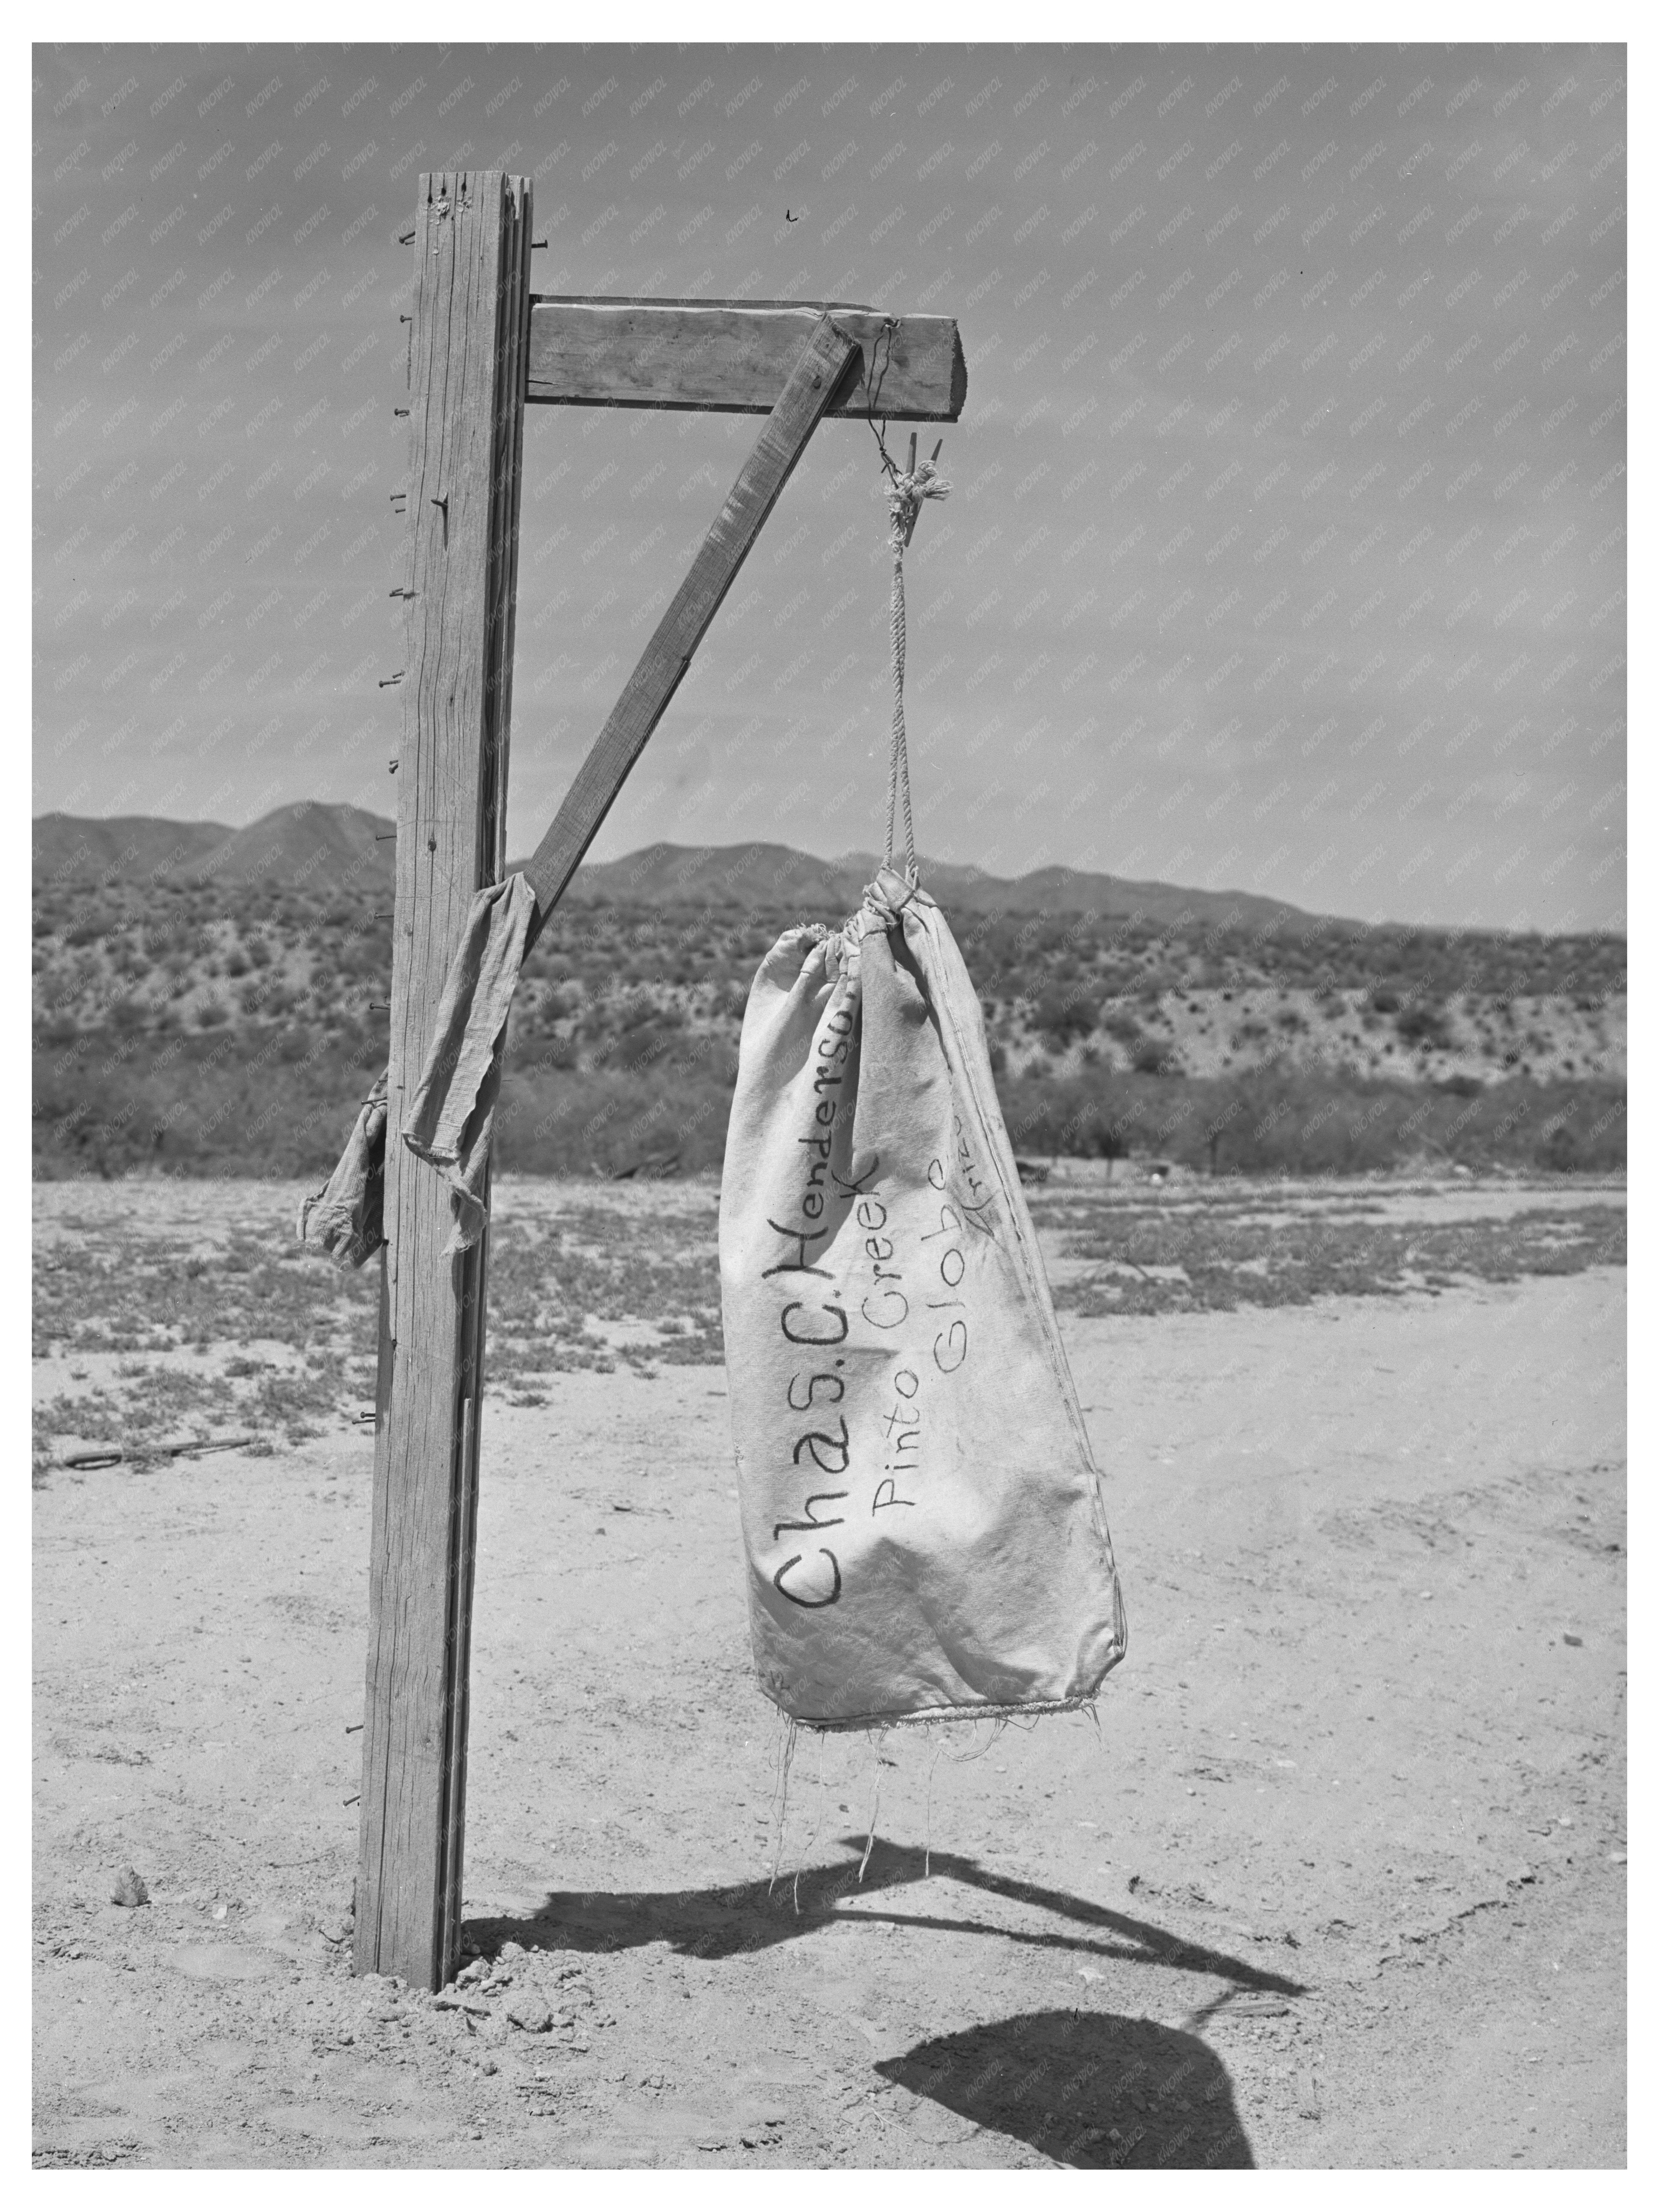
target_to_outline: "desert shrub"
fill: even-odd
[[[1616,1172],[1626,1158],[1625,1088],[1608,1080],[1538,1085],[1522,1078],[1484,1087],[1473,1097],[1428,1085],[1362,1079],[1339,1072],[1288,1069],[1282,1066],[1231,1078],[1182,1079],[1158,1075],[1089,1076],[1034,1084],[1029,1077],[999,1086],[1015,1149],[1098,1155],[1097,1132],[1111,1127],[1138,1153],[1151,1153],[1190,1166],[1244,1173],[1346,1174],[1395,1170],[1423,1160],[1479,1168],[1532,1165],[1540,1144],[1554,1141],[1556,1158],[1568,1159],[1567,1139],[1553,1137],[1557,1127],[1571,1133],[1573,1170]]]
[[[1395,1027],[1401,1041],[1412,1048],[1449,1048],[1455,1040],[1443,1008],[1426,1001],[1417,1001],[1400,1011]]]
[[[569,1072],[580,1066],[580,1054],[577,1046],[570,1040],[543,1035],[529,1048],[520,1047],[509,1031],[508,1050],[511,1066],[522,1073]]]
[[[231,1030],[210,1036],[185,1032],[170,1040],[147,1036],[117,1060],[112,1033],[82,1033],[93,1048],[73,1063],[36,1053],[33,1105],[34,1167],[36,1175],[118,1174],[155,1164],[175,1174],[285,1176],[326,1172],[339,1152],[371,1075],[341,1053],[287,1060],[276,1042],[252,1051],[247,1035]]]
[[[1534,1157],[1540,1166],[1555,1172],[1571,1172],[1581,1165],[1580,1141],[1569,1123],[1559,1122],[1548,1128],[1538,1144]]]
[[[1076,1039],[1090,1035],[1097,1024],[1098,1007],[1090,993],[1076,988],[1063,992],[1055,988],[1040,994],[1033,1011],[1033,1026],[1059,1051],[1063,1051]]]
[[[693,1075],[557,1073],[538,1068],[507,1073],[497,1110],[495,1158],[504,1171],[544,1174],[623,1174],[672,1158],[681,1174],[718,1167],[723,1156],[732,1085],[725,1070],[704,1069]]]

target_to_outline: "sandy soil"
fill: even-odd
[[[781,1793],[782,1727],[750,1684],[721,1370],[554,1375],[544,1408],[489,1404],[484,1425],[467,1883],[472,1966],[459,2006],[351,1978],[340,1942],[355,1855],[371,1444],[348,1430],[292,1451],[52,1475],[35,1497],[35,2161],[50,2166],[1617,2166],[1624,2161],[1624,1276],[1620,1270],[1452,1291],[1187,1317],[1062,1321],[1103,1466],[1132,1636],[1091,1723],[800,1741]],[[147,1905],[109,1901],[125,1865],[144,1876]]]

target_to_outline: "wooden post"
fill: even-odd
[[[383,1328],[373,1511],[369,1632],[355,1949],[356,1972],[390,1973],[434,1990],[453,1976],[459,1956],[467,1707],[487,1239],[465,1255],[445,1255],[454,1218],[440,1173],[400,1142],[401,1109],[422,1069],[441,993],[473,894],[503,871],[515,575],[529,304],[531,184],[495,172],[456,172],[421,178],[415,232],[416,276],[410,356],[409,553],[404,732],[400,757],[386,1176]]]

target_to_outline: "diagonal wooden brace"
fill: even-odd
[[[857,341],[825,313],[799,356],[727,499],[526,871],[538,902],[531,942],[562,894],[676,690],[718,609],[818,423],[835,404],[861,354]]]

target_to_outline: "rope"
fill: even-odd
[[[884,464],[890,477],[889,546],[893,556],[890,621],[893,696],[884,864],[892,866],[899,815],[902,816],[906,879],[914,887],[918,879],[903,705],[903,688],[906,638],[902,556],[910,542],[923,501],[947,496],[951,487],[939,475],[933,458],[915,464],[913,436],[910,469],[900,473],[882,447]]]

